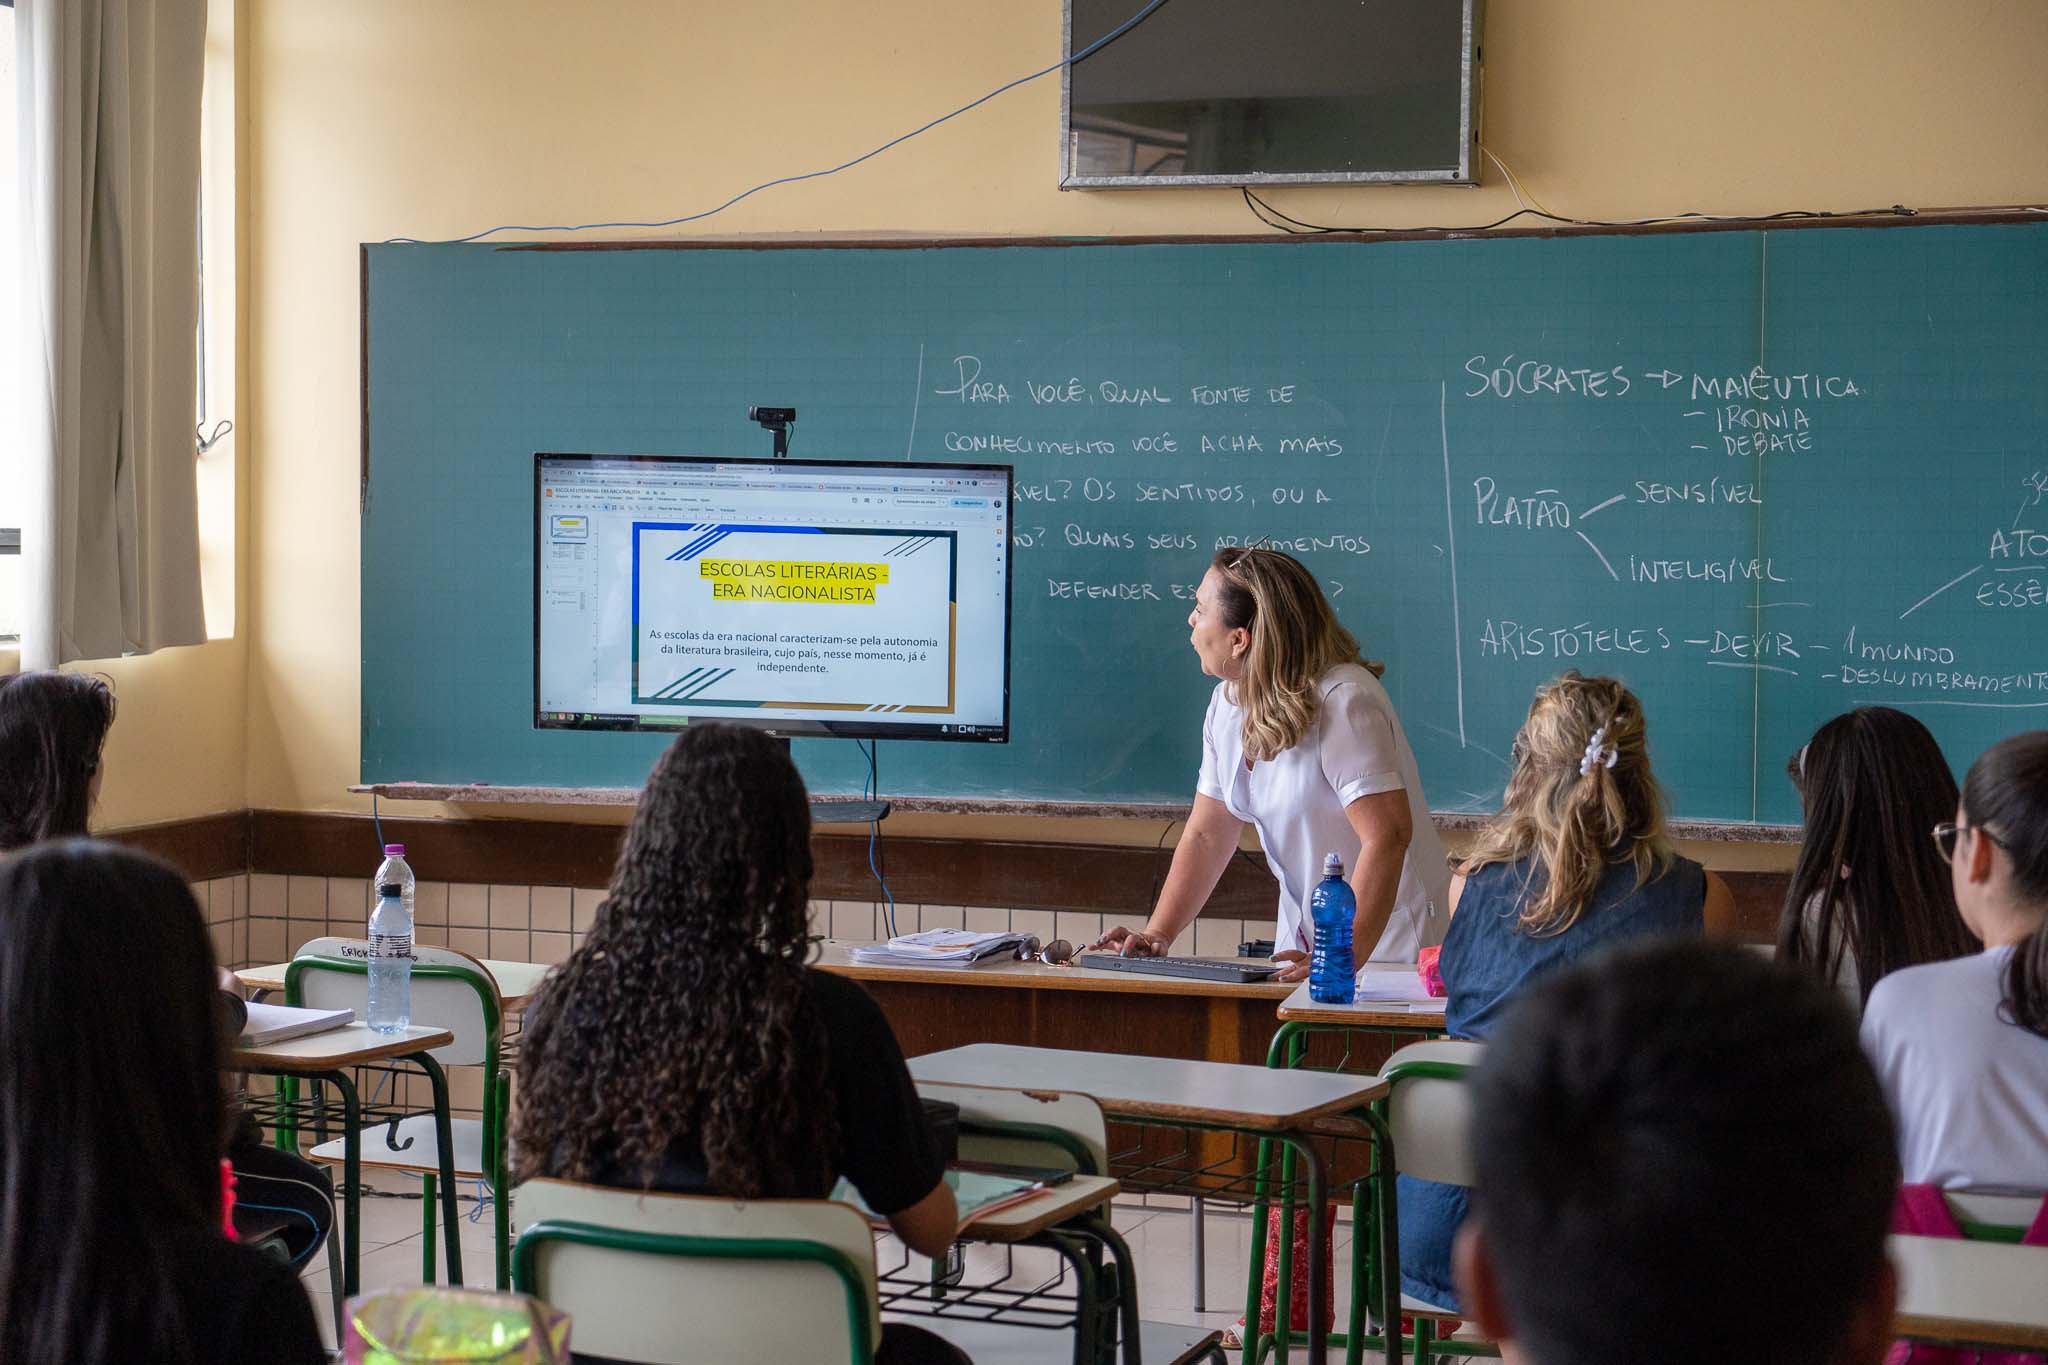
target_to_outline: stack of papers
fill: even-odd
[[[956,929],[941,928],[896,936],[882,944],[855,947],[850,954],[854,962],[861,965],[890,965],[965,968],[982,961],[1014,958],[1017,945],[1023,941],[1024,934],[1009,932],[976,932]]]
[[[321,1009],[252,1002],[247,1005],[247,1019],[236,1041],[239,1047],[256,1048],[299,1037],[338,1029],[352,1022],[355,1014],[352,1009]]]
[[[1442,1009],[1446,1003],[1443,998],[1430,996],[1417,970],[1413,968],[1383,968],[1368,966],[1357,973],[1355,1001],[1382,1003],[1406,1002],[1413,1008],[1427,1008]]]

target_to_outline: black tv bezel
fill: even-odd
[[[1003,532],[1006,545],[1014,553],[1014,465],[979,463],[752,458],[709,455],[541,451],[534,454],[532,533],[532,626],[531,653],[533,661],[532,728],[538,730],[624,732],[675,734],[692,724],[719,723],[748,726],[785,739],[848,738],[1006,744],[1010,739],[1013,605],[1015,577],[1014,558],[1005,562],[1003,607],[1002,727],[974,726],[974,733],[961,733],[953,722],[802,721],[754,719],[726,712],[691,717],[675,724],[648,724],[638,715],[582,715],[570,720],[548,720],[540,705],[541,524],[544,462],[571,460],[677,465],[756,466],[768,469],[847,469],[914,472],[925,475],[945,469],[1004,475]]]

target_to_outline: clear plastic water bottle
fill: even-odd
[[[398,883],[402,888],[402,895],[409,924],[416,913],[416,878],[405,858],[404,844],[393,843],[382,846],[385,857],[372,880],[372,887],[379,888],[390,883]]]
[[[1356,988],[1353,955],[1354,894],[1345,879],[1342,858],[1332,852],[1325,857],[1323,877],[1310,896],[1309,912],[1314,927],[1310,979],[1310,998],[1316,1002],[1348,1004],[1354,1000]]]
[[[410,1025],[410,975],[412,964],[413,917],[401,883],[389,880],[378,885],[378,900],[369,922],[367,1025],[379,1033],[401,1033]]]

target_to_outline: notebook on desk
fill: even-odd
[[[330,1031],[346,1026],[354,1020],[354,1011],[348,1008],[320,1009],[252,1002],[247,1005],[247,1018],[236,1040],[237,1045],[243,1048],[258,1048],[295,1038]]]
[[[958,1167],[949,1167],[944,1174],[945,1183],[953,1190],[958,1211],[956,1229],[964,1229],[983,1216],[1025,1201],[1045,1191],[1047,1187],[1043,1181],[996,1175]],[[877,1227],[887,1229],[887,1218],[872,1212],[849,1181],[841,1177],[829,1198],[852,1205]]]

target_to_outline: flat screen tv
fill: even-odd
[[[1130,30],[1064,69],[1062,188],[1379,182],[1477,184],[1481,0],[1169,0]],[[1143,9],[1138,0],[1067,0],[1067,54],[1082,51]]]
[[[1004,742],[1008,739],[1011,495],[1010,466],[730,459],[710,456],[536,454],[534,508],[535,726],[542,729],[666,730],[708,719],[755,726],[779,735]]]

